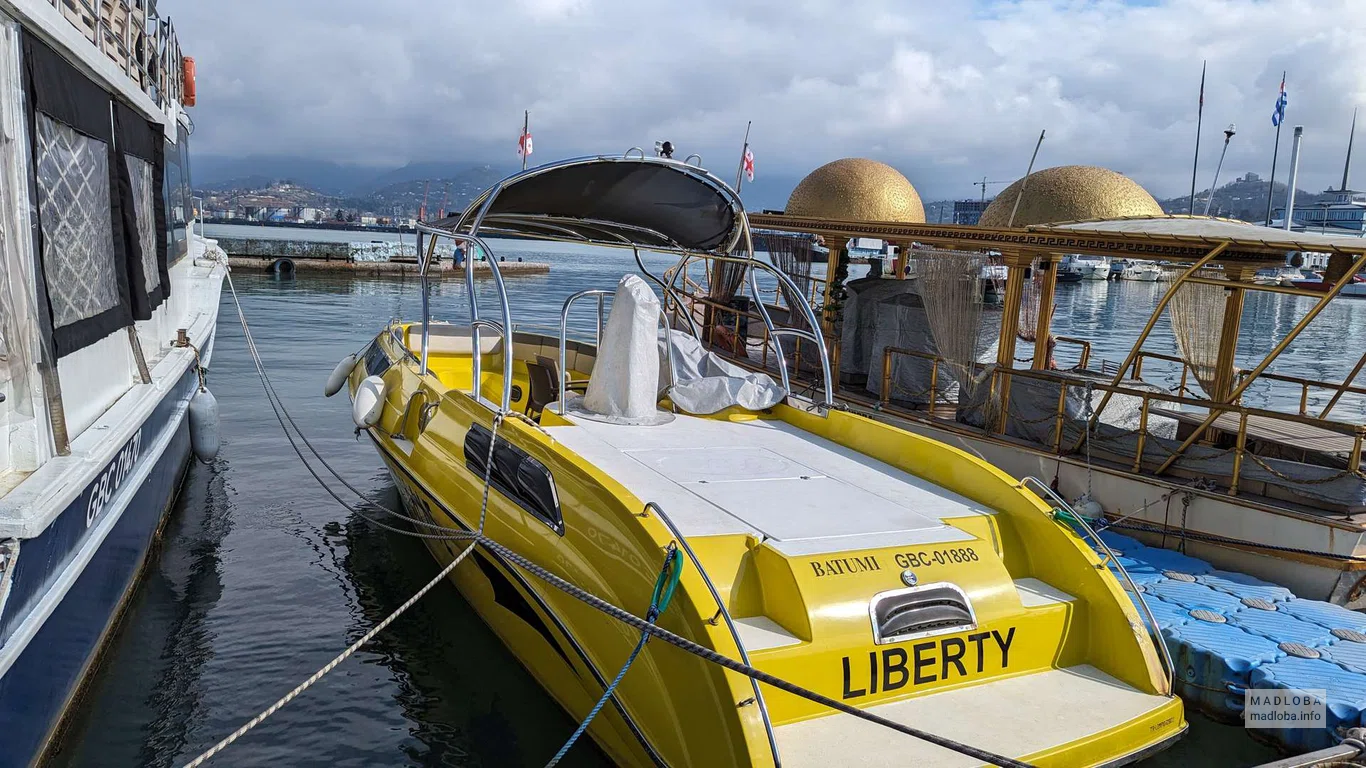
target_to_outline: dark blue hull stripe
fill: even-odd
[[[61,600],[42,623],[0,681],[0,768],[27,766],[38,759],[91,666],[114,619],[130,592],[176,493],[191,454],[186,408],[198,382],[192,368],[174,385],[135,434],[81,494],[36,538],[22,541],[11,594],[0,622],[0,636],[9,637],[68,570],[78,567],[77,560],[87,546],[97,547]],[[96,545],[93,537],[107,527],[104,540]]]

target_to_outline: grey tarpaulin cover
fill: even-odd
[[[674,385],[668,394],[672,402],[682,411],[693,414],[712,414],[736,405],[749,410],[761,410],[773,407],[785,398],[786,391],[766,374],[749,371],[726,361],[715,354],[707,351],[695,337],[680,331],[670,331],[668,337],[672,350]],[[669,382],[668,360],[664,347],[665,339],[662,334],[659,338],[661,368],[659,379],[662,384]]]

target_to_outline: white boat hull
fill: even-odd
[[[1305,550],[1341,558],[1366,556],[1366,532],[1354,525],[1319,516],[1268,507],[1217,492],[1195,490],[1181,484],[1093,466],[1089,471],[1084,462],[970,435],[917,420],[865,411],[871,417],[949,444],[981,457],[1015,477],[1035,476],[1047,482],[1056,477],[1057,490],[1066,499],[1077,500],[1090,488],[1092,497],[1110,517],[1133,515],[1126,521],[1171,530],[1165,535],[1115,529],[1147,543],[1170,548],[1178,547],[1225,570],[1245,573],[1288,587],[1300,597],[1357,607],[1363,600],[1359,593],[1366,589],[1366,571],[1349,571],[1329,557],[1290,558],[1276,553],[1254,551],[1182,538],[1179,532],[1183,525],[1188,531]]]

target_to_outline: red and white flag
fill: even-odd
[[[746,147],[743,157],[743,170],[747,181],[753,182],[755,177],[755,172],[754,155],[750,149]]]
[[[520,136],[519,141],[518,153],[520,157],[526,157],[533,153],[532,135],[529,131],[526,131]]]

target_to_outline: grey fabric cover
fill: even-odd
[[[667,343],[672,347],[673,385],[667,394],[678,409],[686,413],[704,415],[718,412],[734,405],[754,411],[770,408],[783,401],[787,394],[784,389],[766,374],[750,371],[728,362],[704,348],[696,338],[685,332],[670,330]],[[665,336],[659,336],[660,382],[667,385],[670,380]]]

